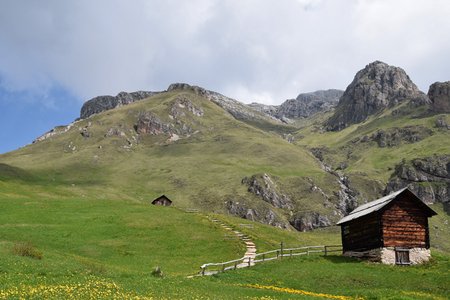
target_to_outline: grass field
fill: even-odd
[[[236,239],[227,238],[223,229],[208,220],[203,214],[188,213],[174,207],[158,207],[131,201],[69,198],[61,199],[49,199],[37,197],[4,198],[0,202],[2,213],[0,217],[0,299],[59,299],[63,298],[84,299],[305,299],[352,299],[356,297],[367,299],[444,299],[448,289],[449,270],[448,241],[448,216],[433,220],[432,241],[440,245],[440,241],[445,240],[444,244],[433,251],[434,257],[432,262],[423,266],[402,268],[362,262],[337,256],[321,257],[316,255],[260,264],[253,268],[227,272],[216,276],[187,278],[188,275],[197,274],[202,263],[224,261],[241,257],[244,251],[243,245]],[[339,243],[340,235],[338,228],[334,228],[304,233],[283,230],[225,215],[213,215],[252,237],[260,252],[277,248],[282,240],[287,247]],[[163,277],[153,276],[152,272],[156,266],[162,267]],[[242,223],[253,224],[253,228],[239,227]]]

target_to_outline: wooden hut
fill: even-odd
[[[167,196],[163,195],[161,195],[161,196],[155,199],[151,202],[153,205],[170,206],[171,206],[172,202]]]
[[[409,189],[405,188],[377,200],[365,204],[358,207],[337,223],[341,228],[343,251],[344,255],[364,258],[388,264],[417,264],[430,260],[430,249],[428,218],[437,214],[424,203],[413,193]]]

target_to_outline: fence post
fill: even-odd
[[[248,257],[248,267],[252,266],[251,265],[251,259],[252,258]]]
[[[222,267],[222,272],[226,271],[225,270],[225,264],[223,264]]]
[[[262,257],[263,263],[265,260],[265,254],[263,254]]]
[[[237,269],[237,262],[235,262],[234,265],[234,269]]]
[[[205,274],[205,268],[207,267],[202,267],[202,270],[201,273],[203,277]]]
[[[307,249],[307,255],[309,255],[310,251],[309,252],[310,248],[308,246]]]
[[[281,260],[283,257],[283,242],[281,242],[280,246]]]
[[[292,257],[292,250],[290,250],[290,257]]]
[[[279,255],[280,251],[278,249],[276,252],[277,260],[279,257]]]
[[[324,246],[324,251],[326,257],[327,255],[327,246]]]

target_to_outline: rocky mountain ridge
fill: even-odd
[[[343,93],[343,91],[335,89],[330,89],[328,90],[323,90],[307,93],[301,93],[294,99],[288,99],[280,105],[267,105],[256,103],[249,104],[248,106],[254,109],[285,122],[290,122],[290,119],[303,118],[307,118],[317,113],[329,111],[335,107]]]

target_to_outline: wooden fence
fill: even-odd
[[[325,256],[331,253],[342,252],[342,245],[309,246],[293,248],[284,248],[282,243],[280,249],[265,252],[256,254],[254,258],[249,257],[245,257],[238,259],[225,262],[217,263],[208,263],[201,266],[201,275],[210,275],[229,270],[253,266],[256,263],[279,259],[287,258],[295,256],[308,255],[318,253],[323,253]]]

